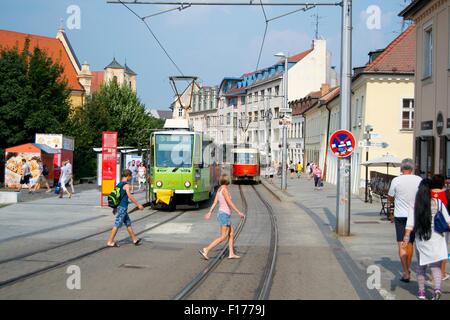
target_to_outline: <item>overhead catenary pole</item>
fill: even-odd
[[[351,93],[352,71],[352,0],[344,0],[342,4],[342,30],[341,63],[341,94],[340,117],[340,125],[341,129],[350,130]],[[338,168],[337,199],[336,212],[337,220],[336,231],[338,235],[345,236],[350,236],[350,220],[351,198],[351,157],[338,159]]]
[[[288,113],[284,112],[284,117],[282,121],[282,170],[281,189],[286,191],[287,187],[287,132],[286,117]],[[289,106],[288,105],[288,54],[285,57],[285,66],[283,83],[284,101],[284,110],[287,110]]]

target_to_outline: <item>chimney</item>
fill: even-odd
[[[329,93],[330,91],[330,85],[326,84],[322,84],[320,91],[321,91],[321,97],[322,97]]]

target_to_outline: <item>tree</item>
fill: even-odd
[[[7,49],[0,48],[0,162],[3,164],[4,148],[33,141],[35,133],[57,133],[63,130],[70,111],[69,92],[66,81],[63,77],[64,69],[59,63],[53,61],[45,52],[36,47],[30,53],[29,44],[29,39],[25,39],[23,50],[19,51],[18,46]]]
[[[27,38],[23,50],[19,53],[18,47],[0,50],[0,128],[0,148],[33,141],[36,132],[47,133],[53,133],[62,131],[70,110],[69,93],[66,82],[62,77],[64,71],[61,65],[52,61],[45,52],[36,47],[30,54],[29,49],[29,41]]]
[[[136,94],[130,87],[124,84],[120,86],[115,80],[101,86],[100,90],[87,99],[86,103],[82,108],[78,108],[71,117],[69,134],[75,137],[76,152],[74,161],[78,176],[94,175],[96,168],[96,160],[93,154],[92,148],[101,146],[101,135],[103,131],[117,131],[119,138],[119,145],[146,148],[149,144],[150,130],[162,127],[163,121],[155,118],[147,113],[145,107]]]

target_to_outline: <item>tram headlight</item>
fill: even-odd
[[[162,182],[158,180],[156,183],[156,186],[159,188],[161,188],[163,184]]]
[[[184,184],[185,187],[188,188],[192,185],[191,184],[189,181],[186,181]]]

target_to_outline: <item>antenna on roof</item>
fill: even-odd
[[[317,13],[311,16],[312,17],[316,20],[314,21],[315,29],[315,40],[318,40],[319,38],[319,30],[320,20],[325,17],[319,16],[319,14]]]

